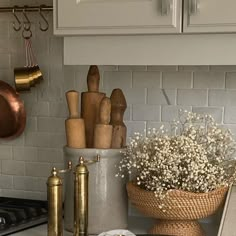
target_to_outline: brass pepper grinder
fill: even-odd
[[[74,236],[88,236],[88,178],[89,172],[85,163],[88,164],[94,163],[100,161],[100,157],[98,154],[95,160],[85,161],[83,157],[79,157],[79,164],[75,167],[74,176],[75,174],[74,183]],[[58,175],[58,173],[64,173],[68,172],[72,170],[72,164],[70,161],[68,164],[68,169],[62,170],[58,170],[54,167],[52,170],[52,173],[47,182],[48,206],[48,236],[63,236],[62,211],[62,179]]]
[[[87,164],[95,163],[100,161],[100,157],[99,154],[95,160],[87,161],[85,161],[83,157],[79,157],[79,164],[76,166],[74,174],[75,175],[74,182],[74,236],[87,236],[88,234],[88,190],[89,176],[89,172],[86,165]]]
[[[88,180],[89,172],[86,165],[84,163],[84,158],[80,156],[79,160],[79,164],[76,166],[74,174],[75,174],[74,181],[74,236],[87,236],[88,220]]]
[[[58,176],[58,172],[55,166],[52,170],[51,175],[48,179],[47,183],[48,189],[47,187],[48,205],[48,236],[62,236],[63,234],[62,212],[62,181],[61,177]]]
[[[72,168],[72,164],[70,161],[68,164],[68,169],[62,170],[58,170],[54,167],[53,167],[51,172],[51,176],[48,177],[47,184],[47,188],[48,208],[48,236],[63,236],[63,223],[62,218],[63,220],[62,205],[63,199],[62,194],[63,187],[62,178],[57,174],[61,173],[65,173],[71,170]]]

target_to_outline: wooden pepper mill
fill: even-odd
[[[69,117],[65,122],[66,134],[67,142],[67,146],[73,148],[86,148],[85,131],[85,126],[84,121],[83,119],[79,117],[78,107],[79,103],[79,94],[76,90],[71,90],[66,93],[66,97],[69,111]]]
[[[83,92],[81,98],[81,116],[84,120],[85,122],[86,144],[87,148],[93,148],[94,132],[95,125],[99,122],[99,108],[101,100],[105,97],[105,93],[103,93],[99,92],[99,84],[100,76],[99,71],[97,66],[93,65],[89,67],[87,78],[88,92]]]
[[[121,89],[114,89],[112,92],[110,99],[111,99],[111,121],[110,123],[113,127],[112,141],[111,148],[121,148],[125,147],[126,143],[126,139],[127,129],[123,121],[123,119],[124,113],[127,107],[127,105],[125,97]]]
[[[100,104],[99,117],[99,124],[96,124],[94,132],[94,148],[111,148],[112,132],[112,125],[108,124],[110,123],[111,103],[110,98],[106,97],[104,97],[101,102]]]

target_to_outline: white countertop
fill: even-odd
[[[154,222],[154,220],[152,219],[141,217],[129,217],[129,230],[135,234],[143,234],[147,233],[147,230],[151,227]],[[13,234],[10,235],[13,236],[47,236],[47,224],[45,224],[35,227]],[[206,232],[206,235],[209,236],[216,236],[217,234],[217,232],[216,227],[212,226],[211,223],[204,223],[202,225]],[[64,231],[64,236],[72,236],[73,234],[66,231]]]

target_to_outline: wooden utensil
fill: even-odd
[[[96,124],[94,132],[94,148],[111,148],[112,132],[112,125],[109,125],[110,121],[111,105],[111,103],[110,98],[106,97],[104,97],[101,102],[100,104],[99,115],[99,124]]]
[[[117,88],[113,90],[110,98],[111,100],[111,120],[110,124],[113,126],[113,130],[111,148],[123,148],[126,144],[126,137],[127,129],[123,121],[123,119],[124,113],[127,107],[127,105],[125,97],[122,91],[122,90]]]
[[[67,146],[73,148],[86,148],[85,131],[85,126],[83,118],[79,118],[78,106],[79,104],[79,94],[76,90],[71,90],[66,93],[66,97],[69,111],[69,117],[65,122],[66,134],[67,142]]]
[[[105,93],[103,93],[99,92],[99,84],[100,76],[99,71],[97,66],[93,65],[89,68],[87,79],[88,92],[83,92],[81,98],[81,117],[84,119],[85,123],[86,142],[86,146],[89,148],[93,148],[94,132],[95,125],[99,122],[99,107],[101,100],[105,97]]]

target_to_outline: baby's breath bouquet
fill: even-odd
[[[135,133],[129,144],[125,149],[123,158],[120,163],[118,175],[123,177],[126,172],[135,176],[133,181],[137,185],[146,190],[153,191],[156,195],[163,199],[168,191],[176,189],[196,193],[203,193],[211,191],[223,186],[228,186],[232,184],[236,175],[236,161],[234,157],[236,149],[235,141],[230,131],[219,126],[210,115],[205,115],[184,111],[179,111],[179,120],[171,122],[171,131],[167,131],[163,126],[158,130],[154,129],[148,130],[145,136],[139,133]]]

